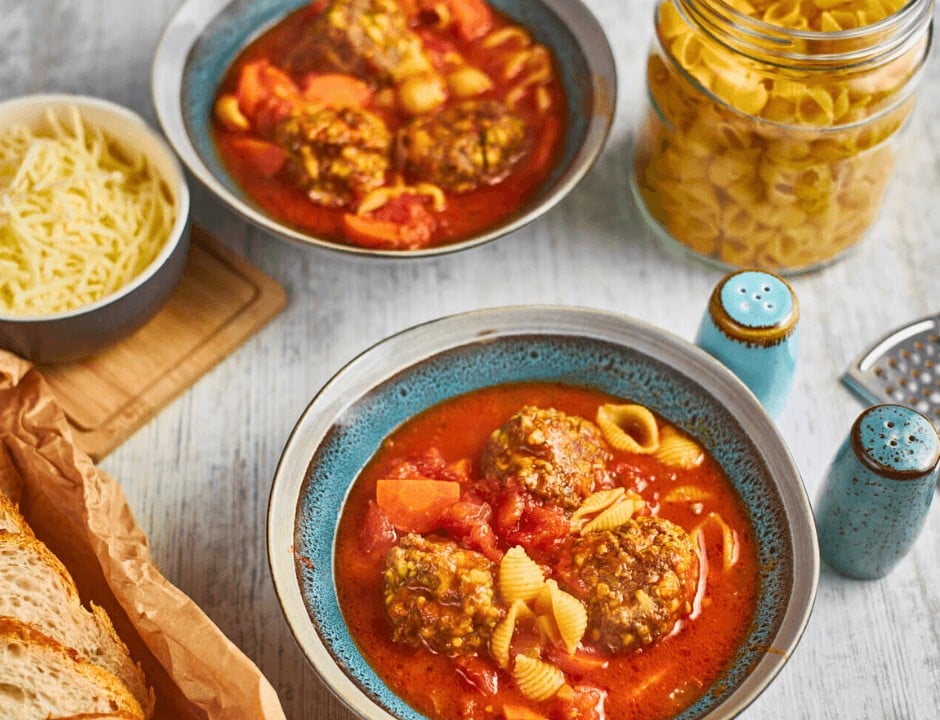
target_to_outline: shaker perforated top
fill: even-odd
[[[789,334],[798,321],[799,307],[792,289],[782,278],[770,273],[747,270],[728,275],[712,296],[711,314],[718,328],[731,338],[766,344],[778,342]]]
[[[852,429],[852,441],[854,450],[863,463],[879,474],[904,479],[918,478],[932,471],[940,457],[940,439],[930,421],[918,412],[905,406],[890,404],[872,406],[860,415]]]
[[[763,272],[747,271],[730,277],[722,288],[721,295],[722,303],[731,318],[742,325],[755,328],[767,328],[789,323],[794,309],[793,297],[788,287],[777,277]]]

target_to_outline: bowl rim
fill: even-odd
[[[672,333],[641,320],[608,311],[573,306],[517,305],[468,311],[427,321],[388,336],[356,355],[324,384],[301,414],[289,436],[275,470],[267,510],[267,551],[275,592],[296,643],[315,672],[336,697],[358,717],[382,720],[398,719],[375,702],[335,662],[335,658],[314,627],[296,575],[295,539],[299,501],[313,455],[335,422],[367,392],[405,370],[449,350],[512,336],[546,335],[606,341],[657,359],[668,358],[668,365],[710,393],[749,430],[749,436],[763,438],[757,450],[769,468],[775,468],[775,483],[786,517],[792,551],[792,585],[780,623],[770,645],[745,678],[726,698],[702,716],[702,720],[734,717],[744,710],[767,688],[792,655],[810,621],[820,576],[820,556],[812,509],[800,472],[774,422],[755,396],[732,371],[703,350]],[[386,358],[400,354],[404,357],[391,368]]]
[[[160,171],[161,178],[176,191],[176,217],[170,233],[160,251],[143,271],[115,291],[93,302],[65,311],[44,314],[18,315],[7,314],[0,310],[0,321],[11,324],[56,321],[82,316],[114,303],[129,295],[143,285],[160,270],[185,236],[190,219],[190,193],[182,167],[175,153],[162,135],[153,128],[139,114],[127,107],[107,99],[91,95],[63,93],[41,93],[20,96],[0,101],[0,113],[12,109],[34,109],[39,112],[49,109],[67,108],[71,106],[109,115],[125,127],[132,127],[146,136],[164,155],[159,159],[171,170],[172,176],[168,178]],[[109,130],[110,134],[118,136],[117,132]]]
[[[237,0],[184,0],[169,20],[159,38],[151,66],[151,97],[160,126],[188,170],[227,207],[259,228],[282,240],[348,255],[395,260],[418,259],[450,254],[482,245],[514,232],[545,214],[565,198],[593,167],[606,146],[614,121],[617,98],[617,73],[612,48],[600,22],[583,0],[523,0],[542,4],[555,14],[570,30],[584,33],[589,37],[592,55],[581,50],[591,75],[592,107],[587,112],[588,120],[584,139],[567,169],[548,194],[527,211],[512,217],[502,224],[473,238],[441,246],[414,250],[394,250],[366,248],[326,240],[285,225],[233,193],[206,165],[189,136],[181,107],[182,85],[188,55],[206,28],[225,8]]]

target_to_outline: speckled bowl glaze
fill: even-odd
[[[607,139],[615,111],[617,82],[613,56],[603,29],[581,0],[488,0],[493,5],[521,23],[557,57],[567,95],[569,122],[559,163],[539,190],[519,211],[486,232],[447,246],[408,251],[396,251],[361,248],[328,241],[280,223],[247,197],[223,167],[210,137],[209,122],[216,90],[227,68],[245,45],[290,12],[310,0],[186,0],[170,20],[158,44],[152,67],[152,93],[156,112],[165,133],[186,166],[221,201],[248,220],[280,238],[357,255],[403,258],[427,257],[467,249],[504,236],[538,218],[566,196],[594,164]]]
[[[770,417],[740,380],[710,355],[678,337],[620,315],[571,307],[521,306],[479,311],[443,318],[394,335],[355,358],[324,386],[302,415],[286,445],[274,479],[268,513],[268,551],[277,593],[294,636],[314,669],[342,702],[361,718],[415,720],[423,717],[391,692],[360,655],[344,623],[335,592],[333,566],[334,532],[351,484],[388,434],[415,414],[450,397],[495,384],[536,380],[591,386],[641,402],[698,437],[718,460],[741,496],[757,531],[762,586],[755,620],[726,673],[678,718],[731,718],[743,710],[776,677],[797,644],[810,615],[818,583],[819,555],[811,509],[798,471]]]

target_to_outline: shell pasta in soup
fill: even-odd
[[[353,641],[382,681],[416,711],[436,720],[666,719],[693,705],[727,668],[754,617],[760,580],[754,531],[743,505],[721,468],[697,440],[643,406],[587,388],[534,381],[479,389],[432,406],[391,433],[353,484],[337,527],[334,573],[339,604]]]
[[[516,213],[553,169],[566,126],[566,102],[553,57],[527,30],[480,0],[318,0],[293,12],[254,41],[238,56],[223,80],[214,105],[213,134],[220,157],[237,184],[258,205],[278,221],[331,242],[381,250],[412,250],[450,244],[491,228]]]

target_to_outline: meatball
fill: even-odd
[[[431,70],[431,64],[424,51],[420,37],[408,27],[408,18],[397,0],[332,0],[329,9],[318,17],[287,63],[293,71],[300,74],[312,71],[336,71],[371,78],[382,84],[397,82],[410,75]]]
[[[399,160],[405,171],[418,180],[432,183],[457,193],[467,192],[481,186],[496,183],[504,179],[528,148],[529,140],[526,123],[500,102],[471,100],[448,108],[439,113],[417,118],[399,131],[398,142]]]
[[[482,469],[485,476],[505,482],[512,480],[536,497],[568,509],[574,509],[599,485],[607,484],[607,471],[606,464],[611,456],[599,429],[591,421],[555,410],[526,406],[514,415],[506,424],[491,435],[483,452]]]
[[[613,530],[589,533],[572,538],[566,547],[558,568],[558,579],[566,588],[586,603],[589,619],[588,638],[609,651],[629,650],[648,644],[671,630],[677,620],[690,611],[697,585],[699,566],[692,540],[682,528],[663,518],[648,516],[635,518]]]
[[[394,640],[413,645],[424,645],[437,652],[452,656],[474,652],[484,647],[495,626],[506,612],[495,601],[494,563],[478,552],[462,548],[451,541],[436,541],[414,534],[408,534],[386,556],[384,598]]]
[[[345,206],[356,197],[383,185],[389,162],[390,134],[382,119],[366,110],[350,108],[322,108],[283,120],[275,130],[275,141],[288,151],[292,159],[292,166],[312,200],[330,206]]]

